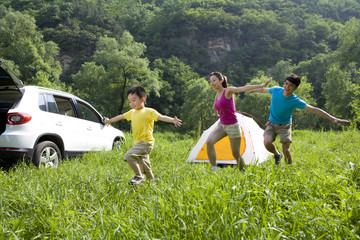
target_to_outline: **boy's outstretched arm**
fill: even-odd
[[[339,119],[331,115],[325,111],[319,108],[311,106],[312,105],[307,105],[304,109],[323,118],[327,119],[334,123],[338,125],[341,123],[348,123],[351,121],[343,119]]]
[[[176,116],[173,118],[163,115],[160,115],[158,120],[166,122],[174,123],[175,126],[178,127],[176,126],[181,126],[182,124],[182,120],[178,119]]]
[[[118,115],[110,119],[106,117],[105,118],[105,124],[108,126],[112,124],[110,123],[116,122],[120,120],[124,120],[125,118],[122,114],[120,115]]]

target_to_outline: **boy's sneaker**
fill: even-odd
[[[275,165],[280,165],[281,167],[281,160],[283,156],[283,155],[280,151],[278,155],[274,155],[275,163]]]
[[[129,181],[129,184],[134,185],[138,185],[144,182],[145,182],[145,177],[141,175],[135,175],[133,179]]]

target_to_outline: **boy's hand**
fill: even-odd
[[[174,120],[173,122],[176,127],[183,125],[182,124],[182,120],[178,119],[175,115]]]
[[[111,124],[110,120],[108,119],[110,118],[104,117],[105,123],[106,126],[110,126]]]

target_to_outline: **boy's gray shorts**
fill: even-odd
[[[142,141],[141,141],[136,144],[130,149],[127,152],[124,157],[125,162],[126,161],[134,161],[138,162],[142,171],[142,173],[151,172],[151,168],[150,164],[149,155],[153,147],[152,145],[146,142]]]

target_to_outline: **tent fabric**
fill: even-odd
[[[244,160],[247,165],[261,163],[267,160],[272,154],[267,151],[263,143],[263,136],[264,130],[260,128],[258,124],[251,118],[243,115],[237,112],[236,115],[242,131],[242,136],[240,149],[240,153]],[[206,149],[206,142],[207,138],[214,128],[215,129],[217,127],[220,120],[217,120],[211,127],[204,131],[199,140],[193,148],[190,153],[187,161],[192,162],[209,162],[208,159]],[[232,155],[229,138],[225,137],[215,144],[215,148],[217,159],[217,164],[238,164]]]

